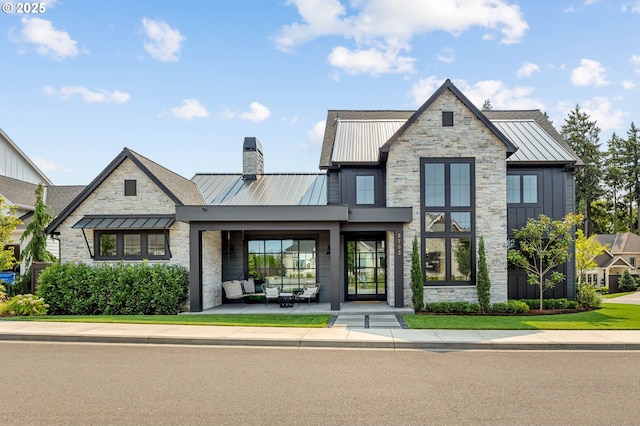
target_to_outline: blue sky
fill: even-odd
[[[603,146],[614,131],[624,136],[631,122],[640,123],[640,0],[449,0],[224,0],[196,1],[46,0],[43,13],[16,13],[19,4],[9,1],[11,12],[0,15],[0,126],[55,184],[89,184],[125,146],[190,179],[197,172],[241,172],[241,147],[245,136],[256,136],[263,145],[266,172],[316,172],[327,109],[416,109],[449,77],[479,108],[487,98],[495,109],[540,109],[548,114],[558,129],[570,110],[579,104],[600,126]]]

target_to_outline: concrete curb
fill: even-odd
[[[336,348],[418,350],[451,351],[474,350],[544,351],[577,350],[602,351],[635,351],[640,350],[640,343],[620,342],[585,342],[565,343],[555,342],[533,343],[518,342],[510,343],[489,341],[473,342],[430,342],[386,340],[373,340],[277,339],[217,338],[142,336],[106,335],[72,335],[1,333],[0,341],[41,342],[82,343],[130,344],[218,346],[269,347],[310,348]]]

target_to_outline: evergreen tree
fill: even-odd
[[[412,303],[415,311],[422,310],[424,307],[424,283],[417,238],[418,237],[414,236],[412,251],[411,276],[412,299]]]
[[[626,178],[628,179],[629,187],[630,199],[635,202],[638,214],[636,216],[637,220],[635,229],[636,233],[640,233],[640,130],[632,122],[628,131],[627,132],[626,149],[627,159],[627,169]],[[630,203],[630,220],[633,221],[632,207]],[[633,232],[634,227],[630,224],[630,230]]]
[[[624,232],[625,230],[619,227],[618,219],[619,215],[618,208],[619,197],[621,192],[625,190],[625,166],[624,155],[626,142],[614,132],[608,142],[608,148],[604,163],[605,167],[603,179],[608,189],[607,193],[610,198],[612,207],[613,229],[608,233],[616,233],[620,231]]]
[[[589,115],[583,112],[577,104],[575,110],[570,111],[561,128],[561,134],[565,140],[582,160],[586,165],[576,172],[576,199],[577,211],[584,215],[584,231],[587,236],[591,235],[591,203],[600,197],[603,193],[600,182],[600,177],[602,173],[602,155],[599,140],[600,128],[596,126],[596,121],[591,121]]]
[[[28,242],[22,251],[21,260],[25,262],[27,266],[34,262],[52,262],[56,260],[55,256],[47,251],[47,238],[45,230],[53,218],[47,213],[48,206],[43,202],[43,193],[44,189],[41,183],[35,191],[36,199],[32,220],[27,226],[23,234],[20,239],[21,242],[28,239]]]
[[[485,248],[483,237],[480,237],[478,254],[479,258],[478,262],[477,291],[478,301],[482,311],[484,314],[490,310],[490,289],[491,285],[486,261]]]
[[[482,111],[491,111],[493,108],[490,99],[486,99],[483,104],[482,108]]]

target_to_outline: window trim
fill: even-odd
[[[376,205],[376,176],[373,174],[356,174],[355,177],[355,205],[360,206],[372,206]],[[358,202],[358,182],[359,178],[371,178],[373,184],[372,185],[371,192],[372,198],[372,202]]]
[[[474,286],[476,282],[476,197],[475,158],[470,157],[448,158],[420,158],[420,194],[421,260],[425,286]],[[425,181],[425,164],[444,164],[444,206],[426,206]],[[427,280],[426,261],[426,238],[437,238],[444,239],[445,267],[445,277],[444,281]],[[451,165],[459,163],[469,164],[469,206],[451,205]],[[451,258],[453,240],[463,238],[470,238],[470,280],[458,281],[453,279],[452,267],[453,263]],[[425,224],[426,213],[445,213],[445,220],[444,229],[436,232],[427,231]],[[451,226],[452,214],[459,212],[470,212],[470,229],[465,231],[453,231]]]
[[[171,257],[169,236],[169,232],[165,230],[149,229],[151,230],[128,230],[124,231],[120,229],[96,229],[94,232],[94,260],[107,261],[112,261],[123,260],[127,261],[132,260],[169,260]],[[136,234],[141,236],[140,246],[141,250],[141,255],[137,256],[124,256],[124,235],[134,235]],[[105,234],[114,234],[116,237],[116,256],[101,256],[100,245],[101,236]],[[148,235],[158,235],[160,234],[164,236],[165,246],[165,251],[164,255],[149,255],[148,248]]]
[[[536,206],[541,204],[541,182],[542,180],[539,172],[525,171],[519,172],[511,172],[507,173],[507,205],[515,205]],[[523,202],[524,196],[524,176],[536,176],[536,202]],[[508,181],[510,176],[515,176],[519,178],[519,201],[515,202],[508,200],[508,194],[509,186]]]

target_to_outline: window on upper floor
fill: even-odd
[[[124,183],[124,195],[127,196],[136,196],[137,194],[137,181],[135,180],[125,180]]]
[[[516,175],[507,175],[507,202],[513,204],[534,204],[538,203],[538,175],[534,174],[528,174]]]
[[[475,275],[475,244],[473,224],[475,219],[475,187],[473,159],[422,159],[422,208],[423,266],[426,285],[450,285],[473,284]]]
[[[635,269],[636,267],[636,257],[630,257],[629,260],[631,266]]]
[[[356,177],[356,204],[361,205],[371,205],[375,204],[375,177],[370,175],[361,175]]]

